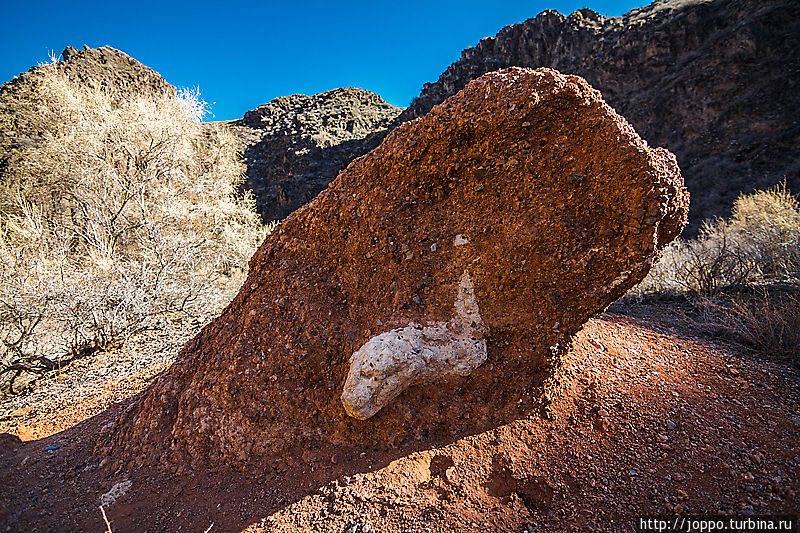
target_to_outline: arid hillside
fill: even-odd
[[[266,222],[281,219],[312,199],[354,159],[367,153],[378,145],[402,109],[391,106],[374,93],[357,88],[342,88],[311,96],[299,95],[280,97],[245,114],[244,118],[228,123],[244,143],[243,153],[247,169],[244,187],[254,193],[258,210]]]
[[[67,46],[61,54],[62,60],[34,67],[0,86],[0,177],[19,154],[20,149],[31,145],[42,131],[24,118],[27,116],[19,111],[34,97],[38,74],[44,70],[54,70],[65,73],[69,79],[89,87],[106,89],[114,98],[143,92],[174,93],[176,89],[164,80],[159,74],[126,54],[109,46],[104,46],[97,49],[87,48],[80,50]]]
[[[727,215],[737,194],[765,188],[786,179],[793,192],[800,192],[800,44],[800,1],[791,0],[661,0],[618,17],[604,17],[586,8],[566,16],[550,9],[524,22],[507,27],[470,48],[433,83],[426,84],[419,96],[400,117],[401,122],[420,116],[482,74],[507,66],[546,67],[582,76],[654,146],[662,146],[675,153],[691,196],[690,233],[706,218]]]
[[[209,108],[197,91],[181,90],[125,53],[110,47],[63,50],[61,60],[37,66],[0,86],[0,532],[454,533],[642,532],[640,517],[745,519],[765,515],[800,516],[800,37],[800,0],[661,0],[618,17],[604,17],[586,8],[566,16],[550,9],[470,48],[404,110],[373,93],[352,87],[275,99],[230,122],[203,122]]]

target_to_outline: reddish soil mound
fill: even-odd
[[[660,248],[681,232],[689,203],[674,157],[663,149],[650,149],[583,79],[551,71],[513,68],[484,75],[424,117],[399,127],[376,150],[352,163],[323,193],[280,225],[252,257],[248,281],[224,313],[185,347],[176,364],[104,433],[97,450],[117,468],[158,462],[171,471],[256,459],[267,463],[286,454],[299,456],[325,444],[397,447],[404,450],[414,441],[438,442],[477,433],[523,416],[540,406],[557,358],[581,326],[644,277]],[[382,332],[429,325],[445,332],[460,328],[454,321],[457,294],[476,300],[483,324],[462,335],[475,335],[475,346],[488,341],[488,358],[473,371],[428,372],[427,383],[411,379],[412,386],[366,421],[347,416],[340,397],[352,354]],[[388,381],[407,371],[407,358],[394,358],[374,375]],[[428,358],[425,346],[409,349],[426,364],[450,364]],[[385,345],[381,357],[395,357]]]
[[[97,501],[112,488],[132,481],[127,492],[106,508],[114,531],[203,531],[220,532],[421,532],[634,531],[637,515],[714,514],[791,514],[800,512],[800,372],[783,364],[756,358],[737,346],[703,338],[703,333],[671,319],[681,313],[675,306],[640,309],[641,320],[609,314],[590,320],[579,333],[557,376],[562,385],[552,399],[550,418],[541,420],[535,413],[498,428],[438,446],[420,443],[411,451],[328,446],[305,450],[304,455],[276,460],[271,468],[240,471],[225,466],[178,477],[159,470],[138,469],[107,475],[91,457],[91,448],[101,428],[119,415],[116,407],[70,428],[73,412],[92,413],[107,403],[107,398],[90,397],[83,405],[69,408],[66,420],[48,413],[26,422],[31,432],[39,435],[62,422],[64,430],[45,439],[20,444],[8,438],[0,442],[0,532],[105,531]],[[110,386],[111,398],[121,392]]]

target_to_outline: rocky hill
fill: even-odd
[[[70,78],[84,82],[92,86],[100,85],[107,88],[113,93],[124,93],[128,94],[151,90],[158,92],[172,92],[176,89],[170,84],[157,72],[121,51],[108,46],[103,46],[96,49],[86,47],[82,50],[78,50],[72,47],[66,47],[61,55],[63,60],[53,65],[68,74]]]
[[[104,87],[114,94],[128,94],[151,90],[159,92],[175,91],[174,87],[167,82],[160,74],[123,52],[107,45],[96,49],[86,47],[82,50],[67,46],[61,54],[61,61],[35,66],[6,83],[0,87],[0,104],[4,110],[10,108],[13,96],[21,97],[25,92],[25,87],[31,83],[32,75],[41,69],[57,69],[67,74],[69,78],[93,86]]]
[[[586,8],[566,16],[550,10],[522,23],[506,27],[497,34],[462,52],[462,58],[448,68],[435,83],[426,84],[421,94],[399,118],[402,122],[422,115],[484,73],[509,66],[537,67],[544,66],[584,77],[653,146],[663,146],[675,153],[691,195],[690,225],[695,229],[703,218],[726,214],[739,192],[766,187],[786,178],[792,190],[800,192],[800,54],[800,3],[796,0],[662,0],[619,17],[604,17]]]
[[[310,200],[321,190],[352,160],[367,153],[378,145],[402,109],[391,106],[374,93],[357,88],[342,88],[311,96],[299,95],[281,97],[246,113],[242,119],[227,122],[242,141],[247,170],[244,188],[254,192],[258,210],[266,221],[281,219]],[[104,46],[97,49],[87,48],[79,50],[68,46],[61,54],[62,60],[54,63],[36,66],[0,87],[0,172],[10,164],[11,159],[20,147],[35,141],[37,133],[34,128],[20,122],[20,106],[30,101],[36,72],[42,69],[60,69],[72,79],[93,86],[104,87],[115,95],[129,94],[147,90],[162,91],[176,91],[158,73],[124,53],[109,46]]]
[[[242,139],[247,169],[245,188],[254,191],[259,211],[266,221],[282,218],[314,197],[351,161],[376,147],[388,131],[403,122],[421,116],[482,74],[508,66],[547,67],[582,76],[653,146],[664,146],[676,155],[692,197],[689,232],[695,232],[703,218],[727,214],[737,194],[771,186],[785,178],[793,191],[800,191],[800,60],[796,52],[800,47],[800,0],[661,0],[618,17],[604,17],[586,8],[566,16],[550,10],[519,24],[511,25],[469,49],[434,82],[426,85],[407,111],[393,107],[374,94],[360,89],[342,88],[312,96],[296,95],[278,98],[229,123]],[[84,81],[126,91],[151,87],[160,90],[175,90],[155,72],[110,46],[80,51],[67,47],[59,64],[36,68],[59,68]],[[15,99],[20,98],[29,77],[26,73],[0,88],[0,166],[10,155],[15,143],[27,142],[19,124],[10,123]]]
[[[27,114],[19,113],[20,107],[30,103],[36,81],[36,73],[43,69],[56,69],[66,73],[70,79],[95,87],[103,87],[113,95],[122,95],[133,94],[148,90],[160,92],[173,92],[175,88],[164,80],[158,73],[123,52],[108,46],[104,46],[96,49],[86,47],[82,51],[67,46],[61,54],[61,61],[33,67],[28,71],[0,86],[0,177],[20,148],[34,141],[39,133],[34,125],[23,123],[22,118]]]
[[[380,143],[392,122],[403,110],[387,103],[374,93],[357,88],[341,88],[311,96],[299,95],[280,97],[245,114],[244,118],[230,123],[244,143],[244,155],[247,166],[245,188],[254,191],[258,210],[266,221],[281,219],[313,198],[352,160],[372,150]]]

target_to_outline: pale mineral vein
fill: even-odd
[[[372,416],[412,385],[434,382],[450,376],[468,376],[487,359],[487,352],[484,326],[479,312],[470,275],[466,270],[460,279],[455,300],[455,317],[448,322],[436,322],[425,325],[411,323],[407,326],[379,334],[366,342],[350,357],[350,367],[341,398],[347,414],[362,421]]]

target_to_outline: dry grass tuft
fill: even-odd
[[[736,298],[725,298],[705,299],[700,302],[712,322],[721,326],[727,333],[762,354],[800,363],[800,292],[796,288],[788,293],[763,289],[750,295],[740,295]]]

